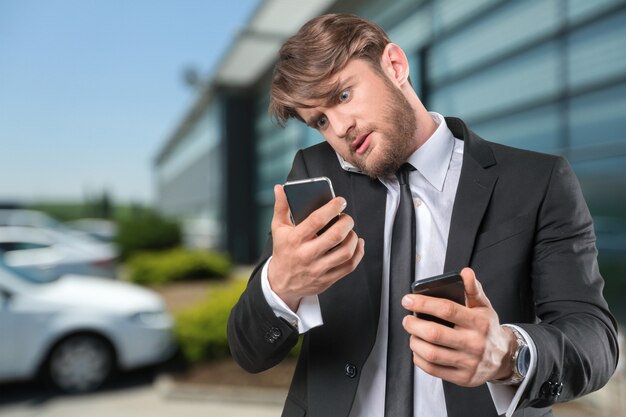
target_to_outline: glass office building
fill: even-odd
[[[156,158],[155,163],[155,178],[157,190],[157,208],[164,215],[181,219],[186,243],[191,247],[212,248],[224,248],[223,211],[224,191],[223,148],[224,142],[222,136],[221,110],[219,101],[213,98],[208,101],[204,100],[191,112]]]
[[[608,276],[609,295],[626,291],[626,268],[622,260],[626,254],[626,2],[622,0],[442,0],[420,1],[415,0],[375,1],[340,0],[326,3],[314,14],[337,11],[354,13],[375,21],[387,31],[391,39],[405,50],[411,63],[411,77],[414,87],[429,110],[463,118],[473,130],[486,139],[517,147],[562,155],[568,158],[578,175],[596,224],[603,273]],[[284,182],[296,150],[322,140],[319,134],[297,122],[291,122],[283,129],[270,122],[267,112],[271,67],[279,46],[295,29],[274,38],[267,64],[239,86],[232,83],[220,90],[224,98],[235,94],[245,111],[235,105],[230,107],[232,114],[249,114],[250,120],[239,118],[237,123],[248,123],[250,130],[245,138],[220,135],[226,150],[225,164],[236,165],[240,159],[248,161],[250,186],[246,210],[237,214],[237,208],[222,210],[221,216],[247,216],[249,221],[245,233],[233,234],[227,226],[222,232],[226,241],[245,239],[251,249],[235,259],[251,262],[260,251],[268,233],[273,210],[273,184]],[[266,37],[259,36],[260,18],[271,26],[271,13],[279,2],[268,0],[261,3],[248,28],[257,41],[272,38],[266,33],[275,33],[285,26],[277,15],[274,29],[265,27]],[[211,171],[228,179],[228,168],[213,160]],[[235,190],[229,188],[218,192],[226,208]],[[213,189],[208,186],[202,189],[185,189],[179,193],[211,193]]]

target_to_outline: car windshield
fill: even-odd
[[[27,269],[29,270],[15,268],[6,264],[3,259],[2,253],[0,250],[0,269],[8,272],[30,283],[38,284],[42,284],[52,282],[57,280],[61,277],[57,274],[37,270]]]

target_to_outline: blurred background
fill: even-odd
[[[178,412],[184,415],[278,416],[293,369],[293,358],[265,374],[246,376],[229,360],[225,334],[225,321],[267,236],[273,205],[272,185],[284,182],[296,150],[323,140],[316,132],[297,122],[280,129],[270,121],[267,111],[270,74],[279,46],[312,16],[327,12],[350,12],[377,21],[410,57],[412,83],[428,109],[463,118],[481,137],[504,144],[566,156],[577,173],[596,226],[601,270],[606,281],[605,295],[619,322],[626,322],[626,104],[626,0],[241,0],[234,2],[200,1],[1,0],[0,5],[0,225],[0,414],[7,415],[69,416],[90,413],[137,415]],[[599,392],[556,408],[557,416],[626,416],[626,372],[623,359],[611,383]]]

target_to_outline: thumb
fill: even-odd
[[[274,187],[275,202],[274,207],[274,212],[272,222],[272,228],[278,226],[287,225],[292,226],[293,224],[291,220],[289,208],[285,192],[282,185],[277,184]]]
[[[480,283],[476,278],[474,271],[470,268],[464,268],[460,274],[463,280],[465,289],[467,307],[473,308],[483,306],[491,307],[491,303],[485,294]]]

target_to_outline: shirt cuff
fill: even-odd
[[[262,285],[262,290],[265,298],[277,317],[281,317],[286,320],[302,334],[313,328],[323,324],[318,295],[306,296],[301,299],[298,310],[294,313],[286,304],[271,288],[268,277],[268,267],[272,257],[270,257],[263,267],[261,275]]]
[[[509,324],[502,325],[513,328],[519,332],[525,340],[530,350],[530,362],[528,371],[524,379],[518,387],[497,384],[487,383],[496,410],[499,415],[506,413],[506,417],[511,417],[515,411],[524,392],[535,371],[537,358],[537,350],[533,340],[525,330],[517,326]]]

